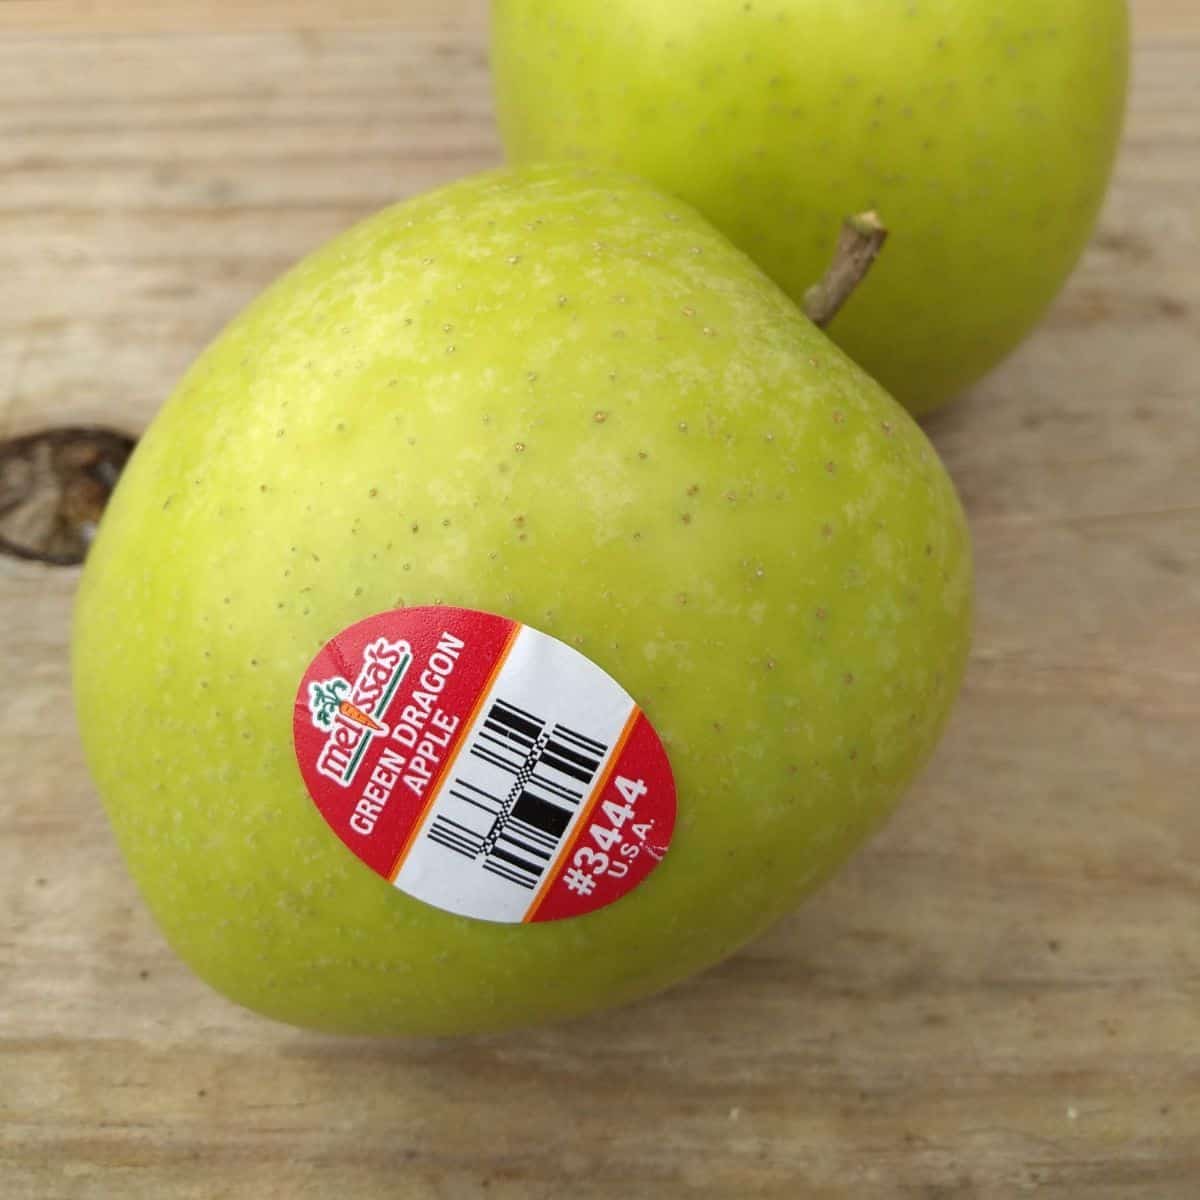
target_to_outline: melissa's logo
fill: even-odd
[[[317,770],[343,787],[349,787],[371,741],[375,736],[387,736],[389,729],[382,719],[391,700],[413,661],[410,643],[404,640],[393,642],[380,637],[366,647],[361,667],[354,683],[339,675],[309,685],[308,707],[312,726],[329,734],[317,759]]]

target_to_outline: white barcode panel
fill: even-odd
[[[521,922],[563,844],[571,837],[594,783],[602,776],[615,744],[635,705],[623,689],[570,646],[523,626],[478,712],[449,777],[443,783],[394,882],[411,895],[456,913],[501,922]]]

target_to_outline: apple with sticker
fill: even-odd
[[[881,824],[935,747],[960,683],[968,648],[973,581],[963,510],[937,454],[905,410],[827,338],[755,264],[686,204],[621,172],[545,165],[488,172],[402,203],[365,220],[298,264],[234,321],[198,359],[143,437],[116,488],[85,566],[74,619],[73,670],[78,722],[90,768],[129,869],[170,944],[197,973],[235,1001],[281,1021],[348,1033],[449,1035],[567,1018],[657,992],[722,959],[793,908]]]

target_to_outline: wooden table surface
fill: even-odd
[[[254,1198],[830,1197],[1192,1199],[1200,1195],[1200,5],[1191,0],[1136,0],[1135,88],[1117,179],[1092,248],[1044,326],[1004,367],[928,427],[965,497],[978,547],[978,623],[968,682],[944,745],[894,821],[825,892],[729,963],[653,1001],[558,1029],[468,1041],[351,1042],[289,1030],[240,1011],[207,990],[167,951],[126,877],[79,756],[70,711],[66,640],[76,572],[0,560],[0,1196],[7,1198]],[[143,426],[200,346],[282,268],[358,215],[498,159],[486,68],[483,0],[366,0],[174,4],[139,0],[6,0],[0,6],[0,435],[73,420]]]

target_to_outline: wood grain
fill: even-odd
[[[324,1198],[754,1197],[955,1200],[1035,1194],[1057,1200],[1194,1200],[1200,1175],[1200,115],[1200,40],[1192,0],[1138,3],[1140,32],[1128,137],[1101,231],[1043,329],[1001,370],[928,426],[966,499],[977,544],[979,622],[966,691],[939,755],[891,826],[822,894],[733,961],[659,999],[564,1028],[462,1042],[345,1042],[279,1028],[236,1010],[197,983],[164,947],[124,874],[79,757],[71,724],[65,641],[75,574],[0,562],[0,915],[0,1195],[17,1198]],[[295,32],[308,18],[333,23],[331,4],[164,5],[5,1],[0,50],[0,434],[81,419],[141,428],[199,347],[280,269],[352,219],[393,199],[496,161],[480,4],[348,4],[336,9],[341,30]],[[203,11],[223,32],[86,34],[81,30],[195,27]]]
[[[325,0],[149,0],[122,0],[116,4],[95,0],[1,0],[0,5],[0,28],[38,32],[213,32],[314,29],[325,30],[380,28],[403,30],[457,29],[483,29],[489,0],[340,0],[336,5]]]
[[[1,0],[0,5],[0,28],[38,32],[192,32],[267,30],[373,28],[400,29],[481,29],[486,21],[488,0],[341,0],[336,5],[323,0],[122,0],[118,5],[97,0]],[[1192,0],[1129,0],[1136,29],[1140,35],[1200,33],[1200,11]]]

